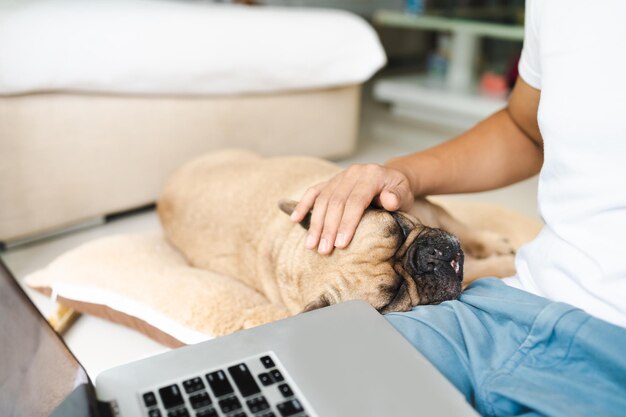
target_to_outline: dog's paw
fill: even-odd
[[[507,238],[494,232],[486,231],[480,231],[471,240],[464,242],[464,251],[470,256],[480,259],[487,258],[496,255],[511,255],[515,254],[515,249]]]

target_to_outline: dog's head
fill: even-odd
[[[294,260],[292,272],[299,277],[299,293],[303,300],[306,311],[353,299],[363,299],[381,312],[406,311],[419,304],[434,304],[457,298],[461,291],[464,255],[459,242],[454,236],[442,230],[426,227],[417,219],[407,214],[370,208],[365,213],[349,246],[344,249],[335,249],[330,256],[322,256],[304,249],[305,230],[300,231],[298,248],[293,252]],[[280,208],[289,215],[295,207],[296,202],[284,200],[279,203]],[[310,219],[308,215],[300,224],[304,229],[308,228]]]

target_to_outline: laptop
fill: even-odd
[[[0,260],[0,416],[102,417],[253,417],[441,416],[477,416],[461,394],[374,309],[364,302],[353,300],[197,344],[184,347],[108,370],[98,375],[94,384],[61,339],[52,329]]]

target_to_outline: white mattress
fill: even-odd
[[[65,91],[154,94],[182,94],[203,95],[269,92],[327,87],[359,83],[365,81],[384,65],[386,59],[377,35],[365,20],[348,12],[330,10],[236,6],[201,2],[161,0],[0,0],[0,94],[5,95],[42,91]]]

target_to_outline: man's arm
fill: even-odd
[[[449,141],[427,150],[389,161],[385,165],[400,171],[408,178],[414,196],[484,191],[508,185],[520,181],[538,173],[543,163],[543,143],[537,123],[537,113],[540,91],[531,87],[520,78],[511,95],[507,107],[486,119],[468,131]]]
[[[330,254],[334,247],[344,247],[349,244],[365,210],[372,202],[390,211],[401,210],[408,211],[413,203],[414,196],[481,191],[505,186],[529,177],[539,172],[543,162],[543,143],[537,123],[537,111],[541,92],[531,87],[520,78],[511,94],[507,108],[491,116],[468,131],[452,140],[430,149],[390,161],[383,166],[374,164],[351,166],[326,182],[315,185],[307,190],[291,216],[292,221],[299,222],[312,209],[311,221],[305,246],[310,249],[317,248],[321,254]]]

